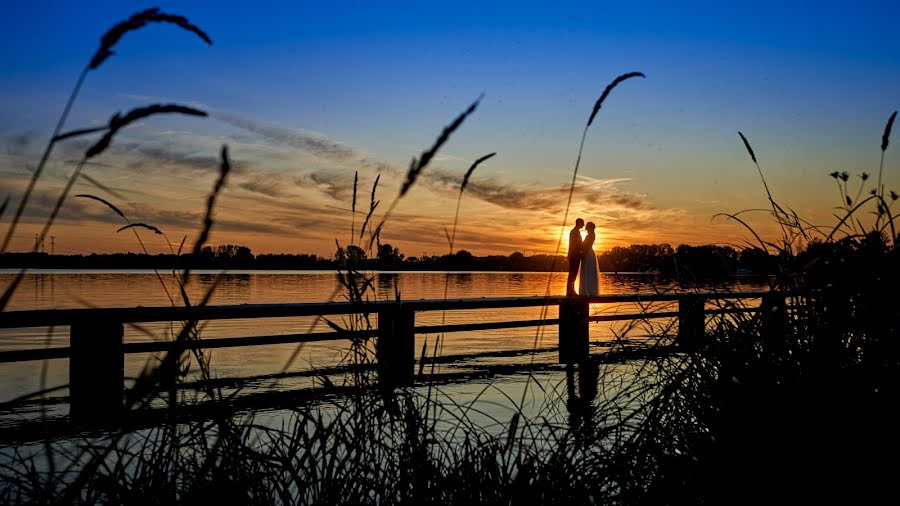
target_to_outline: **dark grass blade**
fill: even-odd
[[[452,255],[453,239],[451,238],[451,234],[450,232],[446,226],[442,225],[442,228],[445,234],[445,236],[448,242],[448,244],[451,249],[451,253]]]
[[[748,140],[744,134],[739,131],[739,135],[743,142],[753,162],[757,169],[769,201],[770,201],[775,218],[782,230],[784,240],[787,242],[787,234],[784,227],[786,219],[789,215],[774,199],[768,186],[754,152]],[[840,177],[846,182],[848,176],[844,172]]]
[[[374,206],[375,204],[375,198],[377,186],[380,180],[380,174],[378,174],[373,184],[373,185],[370,197],[370,206]]]
[[[105,126],[103,127],[96,127],[74,130],[62,133],[52,138],[52,142],[58,142],[67,139],[84,135],[88,135],[94,133],[100,132],[109,129]]]
[[[0,247],[0,253],[6,252],[8,246],[15,232],[22,215],[30,199],[32,193],[52,152],[55,143],[52,138],[60,134],[75,101],[85,80],[89,69],[86,67],[81,72],[68,98],[51,136],[31,177],[24,193],[19,202],[13,218]]]
[[[380,174],[378,174],[373,184],[370,199],[370,207],[360,231],[359,237],[360,241],[363,237],[367,226],[374,212],[380,203],[380,200],[376,201],[375,199],[377,187],[380,180]]]
[[[185,234],[180,242],[179,246],[177,250],[176,256],[180,256],[183,250],[183,248],[187,238]]]
[[[380,204],[380,200],[374,202],[369,211],[365,219],[359,235],[360,241],[363,237],[366,229],[366,227],[369,223],[374,212]]]
[[[140,29],[150,23],[171,23],[195,34],[205,42],[211,45],[212,41],[206,33],[183,16],[161,12],[157,6],[134,14],[126,20],[116,24],[105,33],[101,39],[100,45],[91,60],[89,66],[91,70],[98,68],[106,59],[114,54],[113,48],[126,33]]]
[[[381,222],[376,228],[372,236],[372,241],[380,241],[380,237],[381,231],[385,223]],[[370,248],[371,246],[371,241],[370,243]]]
[[[878,177],[876,189],[876,193],[883,198],[884,196],[884,188],[882,184],[882,178],[885,152],[889,144],[889,138],[891,133],[892,127],[897,115],[897,111],[894,111],[890,117],[885,127],[882,138],[881,151],[881,158],[879,166]],[[878,210],[879,210],[878,219],[880,220],[882,214],[880,204]]]
[[[885,152],[889,144],[889,138],[891,133],[892,127],[897,115],[897,111],[894,111],[890,117],[885,127],[882,138],[881,150]]]
[[[576,160],[564,210],[561,226],[561,230],[566,227],[570,212],[584,147],[588,130],[605,100],[613,89],[620,83],[628,79],[636,77],[646,77],[642,72],[630,72],[616,77],[605,89],[595,104],[588,121],[584,127],[578,149]],[[563,234],[559,235],[550,270],[555,271],[556,263],[563,240]],[[537,327],[532,348],[536,350],[544,330],[543,327]],[[550,297],[553,276],[548,276],[545,292],[546,297]],[[547,307],[542,307],[540,318],[545,318],[547,314]],[[523,390],[522,403],[524,403],[527,387]],[[525,384],[531,381],[530,374]],[[534,361],[535,355],[531,356]]]
[[[414,184],[422,171],[428,164],[438,151],[449,138],[451,134],[459,128],[465,119],[475,111],[484,95],[478,97],[465,111],[458,116],[448,125],[444,128],[432,146],[421,154],[418,158],[413,158],[405,180],[400,191],[399,198],[404,196]]]
[[[1,220],[3,216],[8,205],[10,200],[10,196],[7,196],[0,207],[0,218]]]
[[[110,144],[114,135],[122,128],[135,121],[152,115],[164,113],[176,113],[197,116],[206,116],[205,112],[192,108],[176,104],[155,104],[153,105],[133,109],[123,116],[116,114],[110,119],[107,133],[93,146],[87,150],[84,156],[67,182],[54,207],[44,225],[40,236],[41,240],[47,235],[74,184],[79,178],[85,164],[90,157],[95,156],[103,152]],[[17,212],[16,221],[21,216]],[[16,222],[14,221],[13,228]]]
[[[466,187],[471,176],[477,166],[488,159],[489,159],[498,153],[494,152],[483,156],[477,159],[469,168],[465,174],[460,188],[460,193],[462,193]]]
[[[10,300],[12,296],[18,287],[21,283],[27,270],[28,269],[22,268],[17,274],[10,284],[4,291],[0,299],[0,312],[4,311]]]
[[[101,139],[87,150],[84,157],[88,159],[100,154],[107,149],[116,133],[129,124],[133,122],[156,114],[175,113],[203,117],[207,116],[206,112],[193,108],[177,104],[153,104],[153,105],[136,108],[131,110],[122,117],[118,112],[110,118],[108,125],[108,131]]]
[[[137,227],[146,229],[151,231],[159,235],[164,235],[161,230],[154,226],[148,224],[142,223],[133,223],[122,227],[117,230],[117,232],[121,232],[121,231]]]
[[[41,242],[47,236],[66,200],[71,190],[78,179],[87,159],[82,158],[69,178],[59,197],[57,199],[48,217],[45,222],[39,237]]]
[[[355,171],[354,176],[353,192],[352,196],[351,219],[351,244],[355,235],[356,206],[357,202],[358,182],[358,171]]]
[[[399,201],[409,190],[414,184],[421,173],[443,145],[449,139],[450,135],[458,129],[467,117],[473,113],[476,109],[484,95],[482,94],[464,111],[459,115],[448,125],[443,129],[433,145],[427,150],[423,152],[418,158],[414,157],[411,161],[409,169],[405,180],[401,188],[399,195],[395,197],[390,206],[382,218],[380,223],[376,228],[376,232],[369,241],[369,248],[370,248]]]
[[[848,209],[843,218],[840,218],[838,223],[834,226],[829,234],[825,239],[825,242],[830,241],[833,237],[848,220],[862,207],[868,202],[872,200],[876,200],[876,202],[883,202],[883,199],[878,195],[872,195],[861,201],[857,202],[855,206],[850,209]]]
[[[210,231],[214,223],[213,218],[213,213],[216,201],[219,194],[224,186],[231,168],[228,156],[228,145],[223,145],[221,149],[221,159],[219,175],[212,190],[208,196],[206,210],[204,218],[203,227],[192,249],[191,255],[194,259],[199,255],[203,247],[208,240]],[[186,306],[190,306],[190,301],[186,289],[189,280],[191,271],[189,267],[183,271],[179,285],[180,294]],[[179,247],[179,254],[182,248]]]
[[[742,132],[738,131],[739,135],[743,142],[751,158],[754,163],[758,163],[754,152],[749,142]]]
[[[0,247],[0,252],[6,251],[36,184],[41,175],[55,144],[54,139],[59,136],[89,71],[97,68],[113,53],[112,48],[127,32],[141,28],[150,22],[167,23],[172,23],[195,34],[211,45],[211,40],[207,34],[191,23],[185,17],[159,12],[159,8],[151,8],[133,15],[127,20],[119,23],[111,28],[101,39],[100,45],[90,62],[80,73],[71,92],[38,164],[20,201],[13,218]]]
[[[83,179],[92,185],[101,190],[106,192],[115,197],[121,199],[125,199],[122,195],[116,191],[83,172],[79,174],[79,178]]]
[[[452,233],[447,236],[451,255],[453,252],[455,238],[458,222],[460,208],[462,195],[474,171],[480,164],[496,155],[496,152],[494,152],[483,156],[474,161],[465,174],[461,184],[452,229]]]
[[[199,236],[193,247],[193,254],[198,255],[209,237],[209,233],[213,225],[213,212],[217,198],[225,184],[231,168],[230,162],[228,156],[228,148],[226,144],[221,149],[221,160],[219,177],[216,181],[212,190],[207,199],[207,204],[203,227]]]
[[[127,217],[125,215],[119,208],[108,201],[100,197],[88,194],[78,194],[74,197],[88,198],[99,202],[105,205],[121,217],[127,221]]]
[[[600,97],[596,102],[594,106],[591,114],[586,126],[590,126],[600,109],[603,103],[612,90],[620,83],[628,79],[638,77],[645,78],[646,76],[640,72],[632,72],[623,74],[614,79],[604,90]]]

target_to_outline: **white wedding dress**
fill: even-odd
[[[593,245],[595,238],[594,234],[588,233],[583,243],[584,251],[584,255],[578,277],[577,285],[578,287],[578,294],[582,296],[599,296],[599,269],[596,255],[593,249]]]

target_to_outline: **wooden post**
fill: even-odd
[[[379,383],[383,386],[390,387],[411,386],[414,381],[415,349],[414,337],[415,311],[404,307],[401,302],[378,310],[378,340],[376,344],[376,356],[378,363],[378,375]]]
[[[787,344],[785,341],[785,334],[787,323],[787,302],[784,294],[777,292],[770,292],[762,297],[760,309],[761,313],[761,337],[766,347],[773,352],[784,350]]]
[[[589,356],[589,302],[582,298],[575,297],[562,300],[559,305],[559,331],[558,335],[559,351],[559,364],[573,364],[581,361]]]
[[[705,338],[705,319],[704,308],[705,300],[703,297],[691,294],[684,294],[678,298],[678,312],[679,324],[677,338],[677,342],[680,348],[686,351],[696,351],[704,344]]]
[[[70,333],[69,388],[70,392],[70,418],[72,422],[81,425],[114,425],[118,423],[123,410],[124,372],[123,336],[124,332],[122,323],[113,321],[82,321],[71,324]]]

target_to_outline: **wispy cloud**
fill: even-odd
[[[290,146],[326,158],[341,160],[347,160],[360,156],[354,149],[315,133],[298,129],[291,129],[259,122],[236,115],[223,112],[213,112],[211,116],[216,119],[232,126],[237,127],[256,134],[272,144]]]
[[[269,197],[278,198],[286,197],[290,194],[285,190],[286,186],[285,178],[279,174],[270,174],[259,172],[255,172],[247,175],[236,186],[250,192],[261,194]]]
[[[569,185],[563,184],[549,186],[527,185],[494,177],[492,178],[478,178],[470,182],[466,190],[466,194],[503,208],[557,214],[564,208],[569,192]],[[628,178],[609,179],[603,180],[580,176],[576,183],[574,196],[579,207],[597,207],[596,212],[627,211],[653,211],[653,207],[644,195],[619,189],[617,184],[629,182]],[[457,192],[461,181],[461,175],[438,169],[431,172],[425,177],[431,187],[439,190]]]
[[[266,243],[275,243],[301,251],[326,252],[332,249],[334,238],[349,238],[354,173],[359,171],[359,198],[367,199],[375,175],[382,174],[378,197],[393,194],[403,178],[403,171],[376,159],[361,150],[314,132],[272,125],[224,113],[214,113],[214,117],[240,130],[227,134],[208,135],[138,126],[119,137],[102,159],[91,165],[91,176],[121,192],[114,200],[132,219],[160,227],[173,237],[189,234],[201,225],[204,196],[220,165],[215,148],[225,141],[231,144],[235,174],[216,211],[215,237],[223,242],[246,243],[256,251],[267,250]],[[528,183],[516,179],[514,169],[500,164],[472,179],[465,192],[464,217],[457,234],[458,246],[478,252],[554,249],[558,225],[555,218],[564,208],[569,189],[567,184]],[[685,228],[691,218],[681,209],[659,208],[648,196],[628,189],[635,182],[627,178],[599,179],[584,177],[577,179],[573,211],[605,228],[606,241],[647,241],[668,231]],[[422,186],[405,199],[383,231],[383,239],[413,254],[444,251],[447,245],[443,228],[449,222],[463,173],[452,170],[457,157],[439,159],[422,174]],[[67,224],[83,223],[97,234],[109,234],[106,223],[119,224],[118,218],[97,207],[69,200],[60,219]],[[51,188],[40,195],[27,216],[33,224],[45,216],[56,196]],[[89,142],[74,140],[59,147],[57,160],[76,160]],[[24,133],[0,139],[9,149],[34,150],[33,134]],[[58,164],[46,187],[60,186],[71,164]],[[0,154],[18,162],[27,158]],[[11,195],[14,188],[0,188]],[[478,208],[466,215],[465,208]]]

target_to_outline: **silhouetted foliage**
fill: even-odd
[[[248,246],[229,244],[203,247],[197,255],[122,253],[75,255],[49,255],[45,253],[8,253],[0,255],[0,268],[93,269],[168,269],[189,267],[193,269],[251,269],[270,270],[339,269],[352,265],[358,269],[396,271],[413,270],[497,271],[548,272],[552,269],[562,273],[566,264],[560,262],[565,258],[542,254],[527,256],[517,251],[508,256],[500,255],[476,256],[464,249],[452,254],[407,257],[397,247],[385,242],[378,247],[375,258],[368,258],[366,252],[358,246],[338,247],[331,258],[302,253],[296,254],[283,253],[254,255]],[[736,250],[726,246],[693,246],[681,245],[676,249],[668,244],[641,244],[625,247],[614,247],[597,255],[602,272],[653,273],[688,281],[721,278],[740,273],[750,275],[774,274],[776,270],[775,257],[757,249]]]
[[[391,243],[379,244],[377,253],[378,267],[383,270],[393,270],[401,267],[404,259],[404,256],[397,247],[392,247]]]

